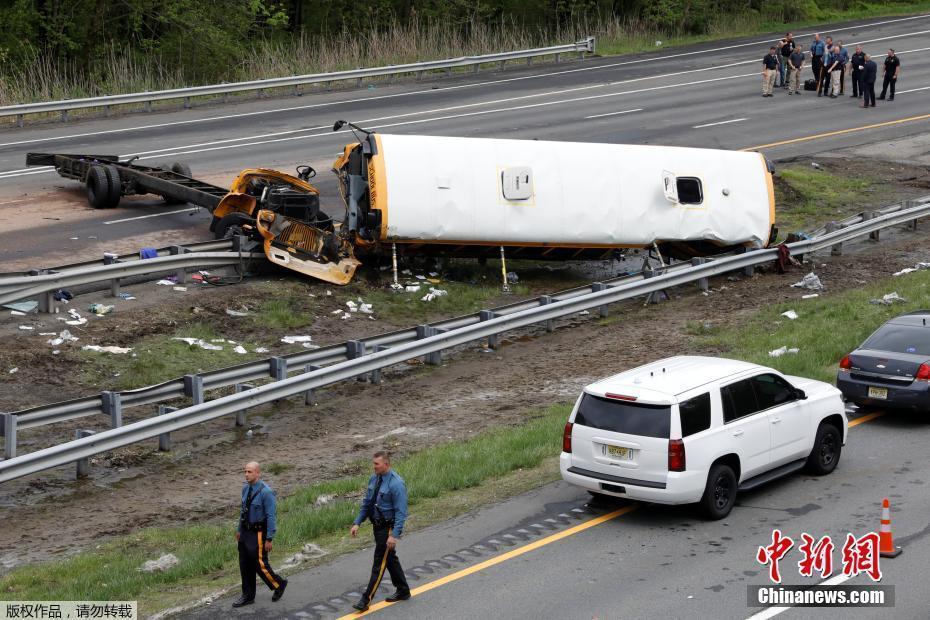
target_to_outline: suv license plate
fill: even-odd
[[[868,398],[887,399],[887,388],[869,387],[868,390]]]
[[[608,455],[612,457],[624,459],[628,460],[632,460],[633,450],[627,448],[615,446],[607,445],[606,447]]]

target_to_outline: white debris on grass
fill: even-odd
[[[201,339],[196,338],[176,337],[172,340],[182,341],[186,343],[190,346],[197,346],[205,350],[212,350],[216,351],[223,350],[222,346],[212,344]]]
[[[880,299],[874,299],[870,300],[870,304],[891,306],[896,303],[904,303],[908,300],[899,296],[896,291],[885,295]]]
[[[243,307],[243,309],[238,310],[226,308],[225,312],[227,315],[237,317],[243,317],[248,315],[249,313],[247,308]]]
[[[73,309],[69,309],[68,313],[72,318],[72,320],[63,319],[67,325],[76,326],[82,325],[87,323],[87,319],[81,316],[77,310],[72,308]]]
[[[357,304],[355,302],[350,300],[346,302],[346,306],[349,308],[349,312],[357,312],[358,310]]]
[[[287,344],[306,343],[311,342],[312,337],[308,335],[298,335],[296,336],[286,336],[281,338],[280,342]]]
[[[8,374],[15,374],[20,369],[17,367],[12,367],[8,372]]]
[[[234,351],[238,354],[246,354],[247,350],[241,345],[237,345],[234,349]]]
[[[58,346],[66,342],[73,342],[78,340],[78,338],[73,336],[68,330],[64,330],[59,333],[57,337],[49,340],[48,339],[47,343],[52,346]]]
[[[179,564],[179,560],[175,555],[168,553],[155,560],[146,561],[142,566],[137,569],[139,571],[148,573],[161,572],[168,570]]]
[[[127,348],[115,346],[84,345],[81,350],[115,354],[123,354],[131,352],[133,348]]]
[[[187,287],[183,286],[173,286],[173,288],[172,290],[180,292],[183,292],[187,291]]]
[[[899,271],[891,274],[896,277],[921,270],[930,269],[930,262],[919,262],[913,267],[905,268]]]
[[[800,350],[797,348],[790,348],[783,346],[779,348],[768,352],[769,357],[776,358],[786,354],[797,354]]]
[[[418,285],[407,285],[405,288],[406,292],[411,293],[415,293],[420,291],[420,286]]]
[[[813,271],[803,277],[801,281],[791,285],[791,287],[802,288],[809,290],[823,290],[823,286],[818,276]]]
[[[328,554],[328,552],[314,543],[306,543],[301,550],[292,556],[286,558],[282,565],[282,568],[292,568],[299,565],[305,561],[322,557]],[[319,496],[323,498],[328,496]]]
[[[362,303],[359,308],[359,312],[366,314],[371,314],[373,313],[372,304],[366,303]]]
[[[344,312],[341,317],[342,320],[346,320],[351,318],[351,314],[347,312]]]
[[[332,292],[328,289],[326,289],[325,292],[325,296],[332,296]]]
[[[253,350],[256,353],[265,353],[269,351],[270,350],[264,347],[258,347]]]
[[[810,299],[819,297],[819,294],[815,293],[811,294],[804,295],[800,298],[802,299]]]
[[[173,286],[177,283],[175,281],[167,279],[163,279],[156,282],[157,285],[168,286]]]
[[[439,297],[448,295],[447,291],[443,289],[436,289],[431,287],[428,294],[421,298],[421,301],[429,302]]]
[[[19,324],[18,329],[24,331],[30,331],[34,330],[34,326],[24,325],[20,325]]]
[[[11,313],[10,311],[11,316],[26,316],[26,314],[27,313],[16,310],[11,310]]]
[[[319,345],[314,344],[310,342],[303,342],[302,345],[305,349],[316,349],[320,348]]]
[[[782,313],[781,316],[784,316],[789,319],[794,320],[798,318],[798,314],[793,310],[789,310],[787,311]]]
[[[226,341],[225,339],[219,338],[217,339],[210,339],[210,342],[213,343],[225,343]]]

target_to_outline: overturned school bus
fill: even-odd
[[[248,235],[263,245],[266,256],[273,263],[331,283],[349,283],[361,262],[385,253],[559,259],[603,258],[618,249],[655,247],[666,254],[681,257],[711,255],[739,247],[763,247],[774,237],[774,197],[771,167],[762,154],[696,148],[376,134],[348,124],[362,134],[333,163],[346,209],[341,222],[319,211],[318,192],[309,182],[313,170],[300,168],[296,177],[261,169],[243,171],[226,194],[211,206],[214,217],[211,228],[219,238],[234,233]],[[308,197],[314,197],[316,208],[307,209]],[[347,125],[340,120],[333,129]]]

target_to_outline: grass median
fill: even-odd
[[[233,539],[235,514],[225,522],[169,527],[148,528],[100,544],[97,548],[65,560],[20,567],[0,578],[0,591],[7,600],[137,600],[146,615],[238,582],[237,552]],[[482,433],[466,440],[446,443],[397,460],[395,467],[408,484],[411,512],[409,527],[413,529],[444,520],[485,503],[549,482],[558,475],[553,458],[559,454],[561,430],[570,408],[565,404],[531,414],[523,425]],[[367,472],[310,485],[279,501],[279,532],[274,541],[277,561],[301,549],[306,543],[314,543],[333,554],[367,545],[370,535],[353,541],[345,534],[356,513],[361,492],[368,480],[367,461],[354,464],[348,471]],[[169,553],[178,557],[178,565],[161,573],[143,573],[137,569],[145,562]]]

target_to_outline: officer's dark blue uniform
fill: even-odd
[[[895,55],[893,50],[889,50],[889,55],[884,59],[883,80],[882,90],[878,98],[884,100],[890,85],[890,94],[889,101],[894,100],[896,83],[900,65],[900,59]]]
[[[811,66],[814,75],[814,79],[818,81],[818,85],[822,78],[823,60],[823,56],[825,49],[823,40],[813,40],[810,46],[810,50],[812,62]]]
[[[273,600],[278,601],[288,582],[275,573],[271,567],[265,547],[265,542],[271,542],[276,534],[276,501],[272,489],[260,479],[250,484],[245,484],[242,490],[240,519],[238,530],[238,547],[242,594],[241,598],[233,604],[238,607],[253,602],[256,594],[256,573],[260,576],[267,586],[275,592]]]
[[[851,73],[852,87],[852,93],[851,97],[860,97],[862,94],[862,88],[861,84],[863,67],[865,62],[865,54],[861,51],[853,54],[851,58],[851,63],[852,69]]]
[[[875,107],[875,83],[877,75],[877,65],[870,57],[866,56],[866,61],[863,67],[861,88],[863,89],[864,108],[870,107]]]
[[[402,534],[407,515],[407,492],[404,480],[392,469],[383,474],[373,474],[369,480],[365,496],[353,525],[360,525],[365,519],[370,519],[373,525],[375,542],[376,543],[370,580],[361,600],[356,605],[357,609],[367,608],[372,598],[380,585],[385,569],[389,572],[392,583],[396,590],[394,597],[398,600],[409,598],[410,590],[395,550],[387,548],[388,536],[399,538]]]

